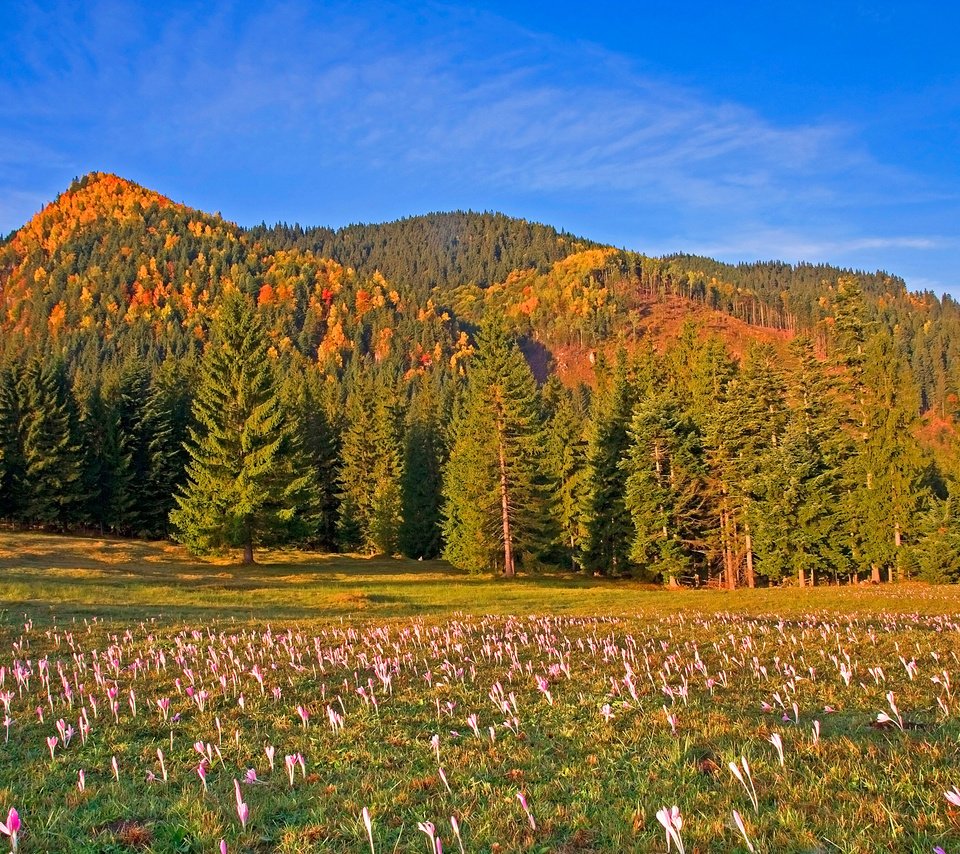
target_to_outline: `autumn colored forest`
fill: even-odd
[[[773,262],[732,266],[695,256],[647,257],[497,214],[447,213],[334,230],[282,224],[244,229],[109,174],[82,177],[0,246],[0,520],[17,527],[177,539],[199,553],[289,545],[344,552],[444,558],[478,573],[555,568],[679,584],[721,586],[921,578],[937,582],[960,580],[960,463],[956,434],[960,403],[960,308],[951,298],[912,292],[895,275]]]

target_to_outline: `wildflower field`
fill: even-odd
[[[506,582],[463,575],[442,564],[278,554],[251,568],[189,561],[174,547],[0,532],[0,709],[4,713],[0,767],[0,830],[6,845],[28,851],[417,851],[934,852],[960,852],[960,597],[954,588],[898,586],[720,592],[659,590],[625,582],[557,576]]]

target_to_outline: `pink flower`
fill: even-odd
[[[959,808],[960,808],[960,789],[954,787],[953,789],[944,793],[946,798],[949,803]]]
[[[685,854],[680,832],[683,823],[679,808],[675,805],[670,808],[663,808],[657,812],[656,817],[665,830],[667,842],[667,850],[670,851],[672,844],[675,844],[680,854]]]
[[[237,813],[242,825],[243,829],[245,829],[250,814],[249,807],[243,800],[240,788],[239,781],[235,779],[235,790],[237,809]]]
[[[0,822],[0,832],[9,837],[11,842],[11,850],[15,852],[18,846],[18,834],[21,827],[21,822],[16,808],[10,808],[6,822]]]
[[[526,814],[532,830],[536,830],[536,823],[523,792],[518,792],[517,797]]]
[[[373,835],[372,830],[372,820],[368,809],[365,805],[362,810],[362,817],[367,833],[370,845],[371,854],[375,854]]]

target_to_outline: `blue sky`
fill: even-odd
[[[956,5],[942,2],[721,3],[711,2],[440,2],[138,3],[125,2],[33,3],[5,0],[0,15],[0,233],[18,227],[77,176],[93,170],[117,172],[176,199],[246,225],[264,220],[335,226],[447,209],[498,210],[651,254],[688,250],[731,261],[765,259],[825,261],[861,269],[885,269],[904,276],[911,288],[960,293],[960,21]]]

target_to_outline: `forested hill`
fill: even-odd
[[[783,341],[765,331],[811,332],[822,356],[830,351],[839,280],[855,277],[863,294],[866,319],[894,331],[919,387],[923,409],[948,417],[960,393],[960,311],[952,299],[908,292],[902,279],[883,273],[857,273],[823,265],[773,262],[731,265],[696,256],[653,258],[592,243],[545,226],[490,213],[430,214],[379,225],[355,225],[336,230],[283,225],[246,229],[182,205],[116,176],[96,173],[79,180],[0,246],[1,353],[13,358],[25,352],[50,352],[66,360],[71,369],[89,375],[134,356],[153,364],[199,354],[223,287],[234,286],[255,297],[267,318],[278,350],[291,349],[344,370],[360,356],[394,364],[398,372],[421,369],[426,361],[453,358],[466,347],[460,327],[472,328],[492,309],[506,316],[520,335],[535,343],[547,368],[558,352],[574,378],[584,378],[586,353],[611,341],[649,337],[662,350],[687,316],[722,336],[741,354],[750,340]]]
[[[91,174],[72,186],[0,245],[0,520],[59,528],[84,526],[124,534],[167,536],[172,521],[194,543],[214,542],[172,510],[187,480],[187,456],[237,395],[223,384],[242,381],[222,352],[228,337],[245,354],[263,399],[252,415],[279,466],[298,473],[302,507],[278,507],[270,537],[296,537],[321,548],[445,556],[472,569],[508,566],[500,517],[508,512],[520,566],[562,565],[600,572],[744,583],[808,573],[921,572],[929,577],[960,578],[960,472],[955,427],[960,409],[960,313],[954,300],[907,292],[902,280],[883,273],[858,274],[825,266],[766,263],[732,266],[693,256],[647,257],[497,214],[443,213],[335,231],[284,226],[245,229],[112,175]],[[237,476],[211,492],[213,504],[248,476]]]
[[[434,287],[444,290],[470,282],[483,287],[505,280],[513,270],[532,269],[544,274],[556,262],[574,253],[599,244],[559,232],[551,227],[495,213],[478,213],[458,211],[415,216],[380,224],[354,224],[336,230],[283,225],[255,227],[247,233],[254,239],[274,248],[308,250],[319,256],[331,258],[368,276],[377,270],[389,281],[413,290],[424,298]]]

